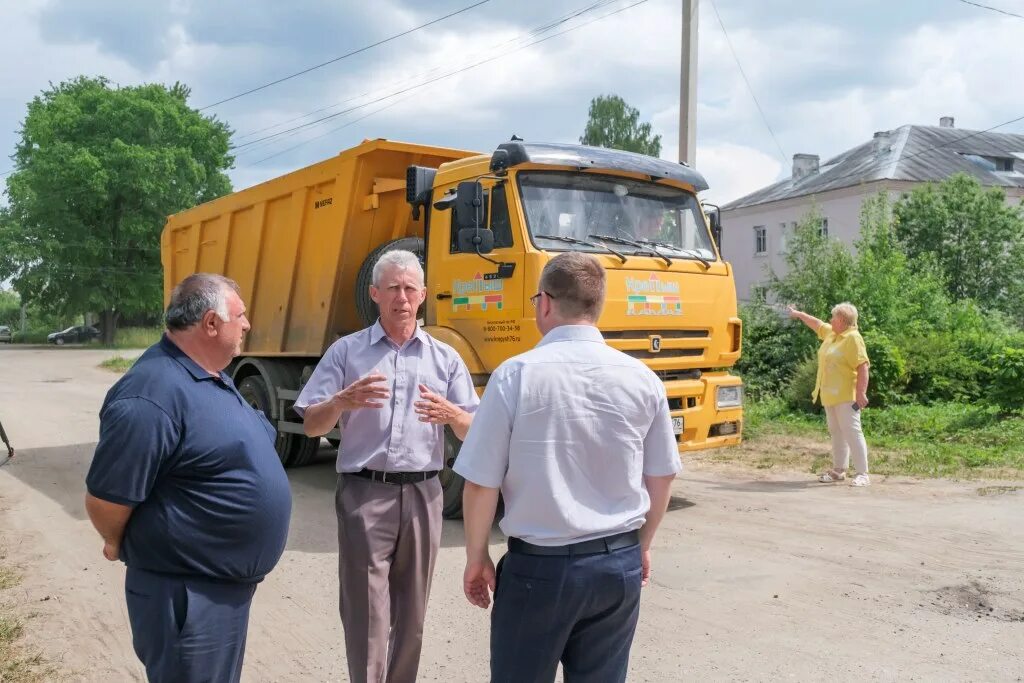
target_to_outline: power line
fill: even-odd
[[[1018,14],[997,8],[967,0],[958,0],[962,3],[1002,14],[1008,16],[1024,19],[1024,15]]]
[[[622,12],[645,3],[650,0],[638,0],[638,1],[573,27],[531,42],[509,51],[495,55],[458,69],[372,100],[367,102],[276,133],[239,145],[232,149],[242,149],[258,143],[294,132],[316,125],[370,105],[419,89],[439,81],[462,73],[554,38],[579,29],[597,21]],[[596,2],[595,7],[602,4]]]
[[[259,165],[269,160],[282,155],[315,140],[328,136],[363,120],[377,113],[395,106],[409,99],[413,96],[408,94],[406,97],[400,98],[391,103],[370,112],[341,126],[331,129],[326,132],[303,141],[297,144],[263,158],[256,161],[251,165]]]
[[[759,112],[763,122],[768,130],[780,153],[784,162],[788,161],[789,157],[784,151],[776,136],[754,91],[747,77],[729,36],[728,32],[720,15],[714,0],[711,0],[711,5],[725,37],[726,41],[748,90]]]
[[[442,70],[443,65],[391,83],[386,86],[372,89],[363,93],[334,103],[250,132],[240,136],[234,136],[237,142],[261,133],[343,105],[377,93],[401,86],[411,81],[418,81]],[[585,7],[574,10],[547,23],[490,48],[499,49],[544,33],[581,15],[607,5],[612,4],[619,0],[602,0]],[[483,53],[478,53],[475,57]]]
[[[200,108],[198,111],[203,111],[265,89],[329,65],[405,36],[485,4],[491,0],[481,0],[475,3],[443,16],[400,33],[393,35],[374,43],[352,51],[343,55],[307,68],[270,82],[226,98]]]
[[[293,133],[391,98],[420,88],[438,81],[458,74],[507,55],[512,54],[533,45],[561,34],[557,33],[544,39],[536,41],[471,64],[455,71],[421,81],[417,79],[406,79],[402,82],[413,80],[414,85],[405,87],[377,98],[349,108],[264,137],[234,146],[232,150],[244,149],[262,142]],[[602,0],[574,12],[547,25],[538,28],[503,44],[519,41],[547,31],[572,19],[610,4],[617,0]],[[441,69],[438,67],[426,73],[433,73]],[[584,23],[576,27],[577,29],[588,24]],[[361,96],[347,100],[359,99]],[[622,9],[629,9],[632,5]],[[304,118],[308,114],[297,118]],[[367,95],[375,91],[370,91]]]

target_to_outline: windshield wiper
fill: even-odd
[[[602,245],[592,242],[571,237],[554,235],[540,234],[534,234],[534,237],[539,238],[560,241],[572,244],[578,244],[606,250],[619,258],[623,264],[627,262],[627,257],[620,252],[606,245]]]
[[[636,240],[609,235],[593,234],[589,234],[588,237],[625,245],[628,245],[643,249],[648,253],[657,257],[664,259],[667,265],[672,266],[671,259],[658,250],[656,245],[649,243],[646,244]]]
[[[697,260],[707,269],[711,268],[711,263],[694,250],[679,247],[667,243],[643,239],[639,239],[640,242],[654,246],[673,250],[688,255]]]

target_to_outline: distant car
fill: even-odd
[[[13,343],[13,336],[11,330],[9,326],[0,325],[0,343],[6,342],[7,343]]]
[[[63,345],[69,343],[86,343],[100,336],[99,330],[91,326],[73,326],[62,331],[49,334],[47,338],[48,343],[59,345]]]

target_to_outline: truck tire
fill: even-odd
[[[396,250],[406,250],[415,253],[419,259],[422,266],[425,262],[425,251],[424,240],[418,237],[405,237],[381,245],[372,251],[366,258],[358,271],[355,288],[355,300],[357,312],[365,326],[371,326],[378,320],[378,306],[370,299],[369,287],[372,283],[372,273],[374,265],[385,252]],[[422,318],[422,306],[416,317]]]
[[[268,391],[262,376],[257,374],[246,377],[237,385],[238,391],[242,398],[254,408],[263,412],[267,419],[274,423],[273,413]],[[291,465],[293,447],[290,433],[277,432],[275,447],[283,466],[287,467]]]
[[[320,437],[312,438],[297,434],[287,434],[291,439],[291,454],[289,467],[298,467],[308,465],[318,454],[321,441]]]
[[[443,470],[438,474],[443,490],[443,503],[442,512],[445,519],[462,519],[462,499],[464,484],[464,479],[452,469],[462,444],[449,427],[445,426],[444,433]]]

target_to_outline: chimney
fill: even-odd
[[[792,178],[794,181],[799,180],[805,177],[818,174],[819,168],[819,156],[811,154],[794,154],[793,158],[792,173]]]
[[[939,121],[939,126],[945,128],[954,128],[954,117],[950,116],[942,116]]]
[[[876,157],[881,157],[886,155],[891,151],[892,147],[890,140],[890,131],[879,131],[874,133],[874,153]]]

